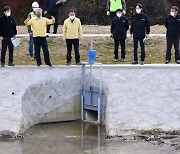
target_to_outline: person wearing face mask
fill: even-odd
[[[35,54],[38,68],[42,64],[41,61],[40,50],[42,46],[44,56],[45,64],[48,66],[52,67],[52,65],[50,61],[49,54],[48,46],[46,38],[46,31],[47,25],[53,24],[55,21],[55,19],[52,15],[50,20],[44,17],[42,17],[42,9],[39,8],[35,10],[36,16],[37,17],[32,19],[28,18],[23,22],[27,25],[28,25],[32,26],[33,32],[33,36],[35,48]]]
[[[123,13],[125,16],[126,12],[126,1],[124,0],[107,0],[107,15],[110,16],[111,22],[112,25],[112,21],[115,16],[116,18],[116,10],[121,9],[119,10],[123,10]],[[111,36],[112,38],[112,35]]]
[[[129,29],[129,25],[127,17],[123,16],[123,14],[122,10],[118,9],[116,12],[116,17],[113,18],[111,28],[111,32],[114,39],[114,62],[117,62],[119,59],[118,53],[119,45],[120,43],[121,47],[121,61],[124,62],[125,62],[125,54],[126,56],[125,47],[125,42],[127,35],[127,30]]]
[[[111,18],[111,22],[115,16],[116,18],[116,10],[121,9],[119,10],[124,10],[122,11],[125,16],[126,12],[126,1],[124,0],[107,0],[107,15],[110,15]]]
[[[139,4],[139,2],[136,6],[136,13],[132,18],[131,26],[130,31],[131,37],[133,37],[134,47],[134,62],[131,63],[134,64],[138,64],[138,56],[137,52],[138,46],[138,42],[140,42],[141,52],[141,59],[140,64],[143,65],[144,65],[145,55],[145,40],[148,36],[150,32],[150,25],[149,20],[146,14],[142,13],[142,4]]]
[[[175,51],[175,62],[178,64],[180,64],[179,46],[180,32],[180,16],[178,14],[178,9],[179,11],[178,7],[174,6],[171,9],[170,14],[166,19],[165,23],[165,27],[167,28],[166,36],[167,44],[166,59],[165,64],[166,64],[170,63],[171,59],[171,53],[172,45],[174,45]]]
[[[68,18],[64,21],[63,28],[63,39],[67,40],[66,41],[67,51],[67,65],[71,65],[71,59],[72,59],[71,55],[72,49],[72,45],[74,46],[75,54],[76,64],[79,65],[80,65],[80,61],[79,46],[79,40],[82,36],[82,29],[81,22],[79,18],[75,17],[75,13],[74,10],[70,10],[69,13],[69,18]]]
[[[31,60],[34,60],[35,57],[33,56],[35,55],[34,50],[33,43],[34,45],[33,35],[33,31],[32,26],[28,26],[28,31],[30,39],[29,42],[29,52]],[[39,4],[37,2],[33,2],[32,5],[32,7],[33,11],[28,14],[28,18],[33,19],[37,18],[36,17],[36,16],[35,12],[38,7],[39,9]]]
[[[11,14],[11,8],[9,6],[5,6],[3,9],[4,14],[1,18],[0,16],[0,39],[2,42],[1,59],[1,67],[4,67],[5,65],[5,59],[7,47],[9,48],[9,61],[8,66],[14,66],[13,61],[13,55],[14,49],[13,45],[11,41],[11,38],[16,36],[17,35],[16,24],[14,19],[12,15]]]

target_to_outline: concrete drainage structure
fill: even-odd
[[[23,117],[22,126],[25,130],[31,126],[38,123],[44,123],[51,122],[66,121],[79,119],[80,115],[80,111],[81,93],[81,87],[79,86],[80,82],[79,76],[78,78],[71,76],[71,78],[57,79],[52,80],[48,79],[39,83],[29,86],[22,98],[22,113]],[[73,82],[73,87],[72,85]]]
[[[106,95],[106,115],[105,124],[108,135],[120,135],[131,132],[131,130],[154,129],[158,128],[165,130],[180,130],[180,83],[179,79],[180,75],[180,70],[178,65],[146,65],[142,66],[120,65],[110,65],[112,66],[103,65],[103,90]],[[14,132],[16,134],[22,133],[34,124],[41,123],[73,120],[80,119],[81,95],[81,66],[69,67],[60,66],[60,67],[49,68],[43,67],[39,68],[33,67],[19,67],[9,68],[7,67],[0,69],[0,120],[0,131],[4,131],[6,130]],[[94,81],[98,75],[95,69]]]
[[[20,67],[16,67],[12,68],[4,68],[0,70],[0,83],[1,81],[0,89],[0,117],[1,121],[0,126],[0,131],[7,130],[15,132],[17,134],[22,133],[26,130],[31,126],[35,124],[40,123],[52,122],[73,120],[80,119],[80,113],[81,91],[81,73],[80,68],[67,68],[63,67],[57,68],[50,68]]]

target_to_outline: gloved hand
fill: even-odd
[[[124,11],[123,9],[123,15],[127,14],[126,13],[125,9]]]
[[[110,14],[110,12],[108,10],[107,13],[108,17]]]

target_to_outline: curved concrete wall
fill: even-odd
[[[165,130],[180,130],[180,69],[179,65],[146,65],[142,66],[122,65],[110,65],[112,66],[103,65],[103,90],[107,97],[106,119],[105,122],[106,128],[108,135],[121,135],[126,131],[146,129],[152,129],[159,128]],[[9,130],[16,133],[20,133],[37,123],[60,121],[80,119],[81,70],[81,66],[71,67],[62,67],[46,68],[27,67],[1,68],[0,71],[0,116],[1,121],[0,126],[0,131]],[[99,76],[99,71],[95,67],[93,75],[95,81]]]
[[[79,119],[80,117],[80,111],[81,93],[80,78],[78,77],[68,76],[70,77],[61,77],[58,79],[52,78],[46,79],[28,87],[25,93],[22,98],[22,109],[23,119],[22,123],[24,128],[27,129],[28,127],[38,123],[56,122],[61,121],[65,121]]]
[[[0,131],[7,130],[15,132],[16,134],[21,133],[28,129],[31,126],[38,123],[52,122],[61,121],[71,120],[75,120],[80,118],[81,87],[81,74],[80,67],[74,68],[66,67],[51,68],[41,67],[43,68],[29,67],[15,67],[13,68],[4,68],[0,69],[0,117],[1,121],[0,126]]]

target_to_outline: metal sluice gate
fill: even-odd
[[[94,123],[103,125],[104,124],[105,116],[105,96],[103,92],[102,85],[102,64],[100,63],[96,63],[96,62],[92,64],[85,62],[83,62],[82,65],[82,97],[81,116],[81,120],[87,122],[92,122]],[[98,83],[94,84],[96,83],[93,84],[93,68],[99,68],[99,77],[96,82]],[[89,70],[89,74],[87,72],[88,68]],[[99,78],[99,82],[98,80]],[[89,79],[88,77],[89,76]]]

